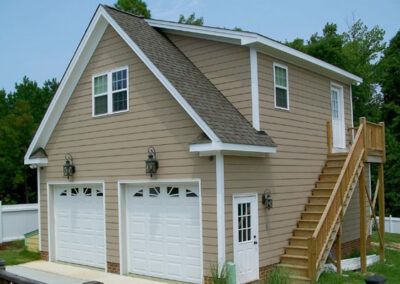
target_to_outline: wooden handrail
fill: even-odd
[[[354,180],[358,177],[357,173],[362,163],[366,161],[369,151],[381,151],[383,156],[385,151],[384,124],[378,124],[367,122],[365,118],[360,118],[360,126],[352,129],[357,129],[357,133],[351,147],[327,204],[313,234],[309,239],[309,265],[310,277],[312,281],[316,281],[319,273],[319,265],[325,252],[326,247],[329,242],[330,236],[336,225],[339,219],[343,217],[345,202],[348,197],[349,192]],[[331,123],[327,122],[328,153],[331,153],[332,146],[331,133]]]

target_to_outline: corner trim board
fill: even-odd
[[[257,52],[254,48],[250,47],[250,59],[251,79],[251,83],[252,105],[252,123],[254,128],[258,131],[260,130],[260,125],[259,104],[259,99],[258,78],[258,65]]]
[[[216,187],[217,209],[217,234],[218,268],[220,272],[225,262],[225,199],[224,176],[224,157],[222,153],[216,153]]]

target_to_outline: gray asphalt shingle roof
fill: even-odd
[[[222,142],[227,143],[263,146],[276,146],[271,137],[264,132],[258,132],[250,123],[205,76],[167,37],[159,31],[152,27],[142,18],[107,6],[103,6],[107,12],[121,28],[136,44],[176,89],[194,110],[205,122],[212,130]]]

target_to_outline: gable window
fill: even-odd
[[[274,69],[274,94],[275,108],[289,110],[289,97],[288,74],[288,68],[285,66],[278,64],[274,63],[273,67]]]
[[[128,68],[126,67],[124,68],[93,76],[93,116],[98,116],[115,113],[126,111],[128,110],[129,93],[128,88]]]

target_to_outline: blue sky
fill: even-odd
[[[369,28],[377,24],[386,31],[385,41],[390,40],[400,28],[400,0],[337,0],[333,1],[323,0],[282,0],[278,1],[260,0],[222,0],[147,0],[146,2],[151,10],[153,18],[177,21],[180,14],[188,15],[192,12],[204,17],[205,25],[232,28],[236,26],[246,30],[257,32],[280,41],[291,40],[297,37],[308,39],[314,32],[320,32],[327,21],[337,23],[340,32],[346,31],[355,18],[360,18]],[[70,0],[66,1],[46,0],[13,0],[11,1],[0,1],[0,88],[9,91],[13,90],[15,82],[20,82],[25,75],[41,84],[47,79],[55,77],[60,80],[96,8],[99,3],[111,5],[117,0]]]

